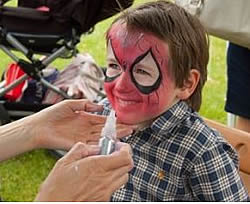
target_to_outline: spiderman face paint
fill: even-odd
[[[132,31],[127,29],[125,24],[116,23],[111,29],[108,35],[107,52],[107,64],[106,81],[104,86],[108,98],[117,114],[119,120],[127,124],[139,124],[155,118],[164,112],[177,101],[177,90],[168,69],[168,47],[165,42],[150,34],[138,31]]]

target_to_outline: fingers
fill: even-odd
[[[89,102],[85,104],[87,105],[84,107],[86,107],[86,111],[91,112],[99,112],[103,111],[103,106],[101,105],[99,105],[92,103]]]
[[[129,177],[128,172],[131,170],[126,167],[122,167],[122,168],[117,169],[114,171],[112,171],[112,183],[111,181],[109,189],[111,194],[115,191],[119,189],[120,187],[128,182]]]
[[[118,129],[117,132],[117,138],[120,139],[127,136],[131,135],[133,132],[134,131],[130,128],[127,128],[123,129]]]
[[[132,154],[132,150],[130,146],[125,143],[121,142],[117,142],[116,145],[116,151],[119,151],[123,148],[128,148],[128,151],[131,156]]]
[[[85,120],[87,116],[89,120],[87,121],[89,122],[93,125],[92,126],[88,131],[89,135],[88,137],[88,140],[95,140],[100,138],[102,129],[103,129],[105,121],[106,121],[106,117],[101,117],[93,115],[89,114],[91,115],[84,116],[85,118]],[[119,139],[127,136],[132,134],[134,131],[134,127],[132,126],[130,126],[118,124],[116,129],[117,131],[117,138]],[[83,135],[85,139],[86,137],[86,133]]]
[[[98,145],[99,143],[99,141],[88,141],[87,144],[90,145]]]
[[[127,136],[132,134],[137,128],[138,127],[133,125],[117,124],[117,129],[116,127],[117,131],[117,138],[120,139]]]
[[[91,143],[93,144],[89,144],[87,145],[88,149],[88,155],[86,156],[91,156],[99,154],[100,150],[100,146],[99,148],[98,143]]]
[[[88,117],[86,118],[88,119],[84,118],[86,119],[84,120],[88,120],[89,123],[94,124],[103,124],[103,127],[106,121],[107,116],[106,118],[106,116],[97,115],[85,112],[80,112],[80,114],[84,117]]]
[[[101,133],[101,132],[104,126],[105,120],[106,122],[106,117],[100,116],[102,117],[97,116],[96,118],[96,115],[88,114],[89,115],[85,115],[84,114],[85,120],[87,116],[88,118],[88,123],[89,121],[92,125],[88,130],[87,132],[91,134],[92,136],[88,138],[93,140],[93,135],[97,135],[99,134],[99,138]],[[120,138],[127,136],[133,133],[134,129],[133,127],[124,125],[117,125],[116,129],[117,133],[117,137]],[[95,137],[98,138],[97,136]]]
[[[75,142],[82,142],[88,144],[94,144],[98,143],[101,136],[102,127],[103,129],[104,125],[102,124],[92,124],[92,127],[87,130],[80,132],[79,133],[77,137],[75,138]],[[132,134],[133,132],[134,131],[130,128],[126,128],[122,129],[118,129],[117,132],[117,139],[120,139],[127,136]]]
[[[124,174],[118,177],[119,178],[112,180],[115,182],[111,182],[110,191],[111,189],[111,194],[117,190],[122,187],[122,185],[126,184],[127,183],[129,178],[128,173],[127,173],[125,174]]]
[[[96,104],[91,102],[87,100],[84,100],[84,111],[91,112],[99,112],[103,110],[103,106],[101,105]]]
[[[133,156],[133,154],[131,146],[125,143],[121,142],[117,142],[116,145],[116,151],[123,151],[128,152],[131,157]]]
[[[71,149],[62,159],[66,163],[71,163],[81,159],[88,156],[92,155],[96,155],[100,150],[98,146],[89,146],[83,143],[79,142],[75,144]]]
[[[129,167],[128,169],[126,165],[125,167],[122,167],[112,171],[112,181],[114,181],[118,179],[122,176],[128,173],[131,169]]]
[[[70,150],[62,159],[63,160],[67,163],[71,163],[80,159],[87,156],[88,154],[88,152],[87,145],[83,143],[79,142],[75,144]]]
[[[133,162],[131,154],[131,149],[129,145],[127,144],[123,145],[120,150],[115,152],[110,155],[103,156],[99,156],[97,159],[97,162],[103,163],[101,164],[103,168],[103,169],[107,171],[115,169],[126,166],[129,169],[133,168]],[[98,160],[99,158],[99,161]]]
[[[122,142],[117,142],[117,146],[120,147],[118,149],[119,151],[123,151],[131,153],[131,149],[130,145],[127,144]]]
[[[103,107],[100,105],[99,105],[92,103],[89,101],[85,99],[81,99],[77,100],[76,99],[74,100],[65,100],[64,103],[66,103],[69,108],[73,111],[75,112],[78,111],[85,111],[94,112],[98,112],[103,110]]]
[[[124,128],[129,128],[133,130],[137,130],[138,128],[138,126],[136,125],[128,125],[121,123],[117,123],[117,128],[123,129]]]
[[[74,112],[79,111],[85,111],[86,107],[85,107],[87,102],[89,102],[85,99],[78,100],[74,99],[76,100],[66,100],[62,101],[67,104],[66,105]]]

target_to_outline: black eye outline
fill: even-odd
[[[153,53],[151,47],[150,49],[140,56],[136,58],[136,59],[131,66],[130,72],[131,78],[132,81],[139,90],[144,94],[149,94],[158,89],[162,80],[162,74],[160,70],[160,66],[157,61]],[[154,85],[150,86],[144,86],[137,83],[134,77],[132,72],[136,65],[137,64],[149,53],[151,53],[152,56],[155,62],[159,72],[159,76]]]

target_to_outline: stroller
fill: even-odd
[[[65,99],[71,98],[67,93],[45,80],[42,70],[59,57],[71,57],[76,55],[77,51],[76,46],[80,41],[81,35],[91,33],[94,25],[100,21],[112,16],[122,10],[132,5],[133,0],[53,0],[18,0],[18,7],[9,7],[4,4],[9,0],[0,0],[0,48],[21,67],[25,74],[10,84],[0,87],[0,120],[2,124],[30,115],[50,105],[51,104],[29,104],[7,101],[4,95],[8,92],[30,77],[35,80],[39,81],[42,85],[61,95]],[[12,52],[14,50],[20,52],[25,58],[20,58]],[[47,56],[41,60],[36,56],[41,54]]]

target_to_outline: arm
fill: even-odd
[[[0,161],[7,159],[21,153],[38,148],[57,148],[68,149],[77,141],[87,142],[90,138],[94,140],[100,137],[96,134],[101,132],[101,124],[105,123],[105,118],[99,116],[91,115],[82,111],[99,111],[103,108],[84,100],[75,101],[69,100],[55,105],[43,110],[43,111],[22,119],[0,127]],[[92,133],[94,127],[97,129],[95,134]],[[97,120],[94,123],[93,120]]]
[[[62,149],[68,150],[77,142],[91,143],[99,141],[102,128],[106,120],[105,116],[99,116],[88,113],[102,110],[102,106],[96,105],[85,100],[66,100],[62,102],[45,109],[35,114],[4,126],[0,126],[0,161],[24,152],[39,148]],[[119,124],[117,132],[118,136],[124,136],[132,133],[132,128],[125,125]]]
[[[16,121],[6,125],[2,126],[0,126],[0,161],[7,159],[21,153],[31,150],[35,148],[35,144],[32,136],[33,134],[34,126],[33,128],[31,120],[23,119],[22,120]]]

